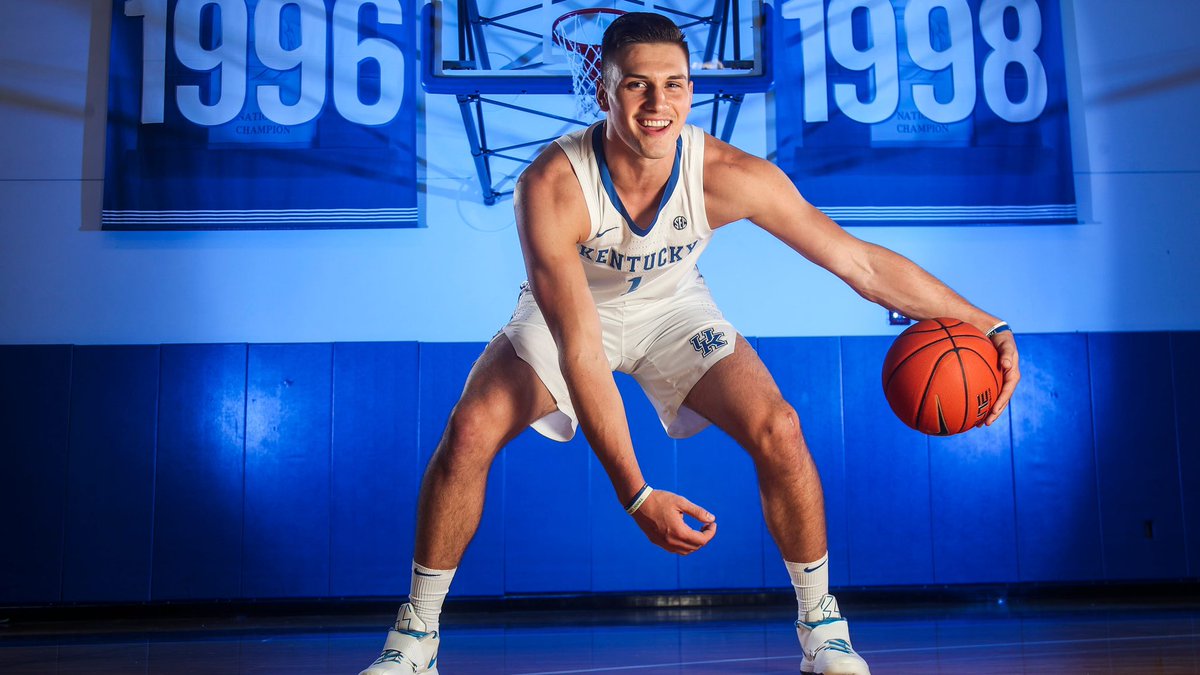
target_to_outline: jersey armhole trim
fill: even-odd
[[[587,143],[589,134],[593,134],[603,122],[599,122],[581,131],[560,137],[555,142],[563,152],[570,164],[577,183],[582,193],[588,213],[589,222],[588,227],[588,240],[595,238],[600,226],[600,208],[594,193],[589,191],[586,186],[587,177],[580,172],[586,170],[587,159],[585,154],[580,151],[580,147]]]

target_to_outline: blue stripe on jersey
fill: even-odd
[[[655,215],[649,227],[644,229],[639,227],[628,213],[621,200],[615,188],[608,168],[603,146],[604,133],[606,128],[604,124],[596,127],[592,133],[592,143],[603,185],[611,201],[634,233],[641,237],[645,237],[653,229],[663,208],[673,193],[680,175],[682,151],[682,137],[677,138],[676,152],[672,172]]]

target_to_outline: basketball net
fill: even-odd
[[[562,15],[553,23],[551,40],[565,50],[572,78],[572,88],[576,101],[577,114],[581,119],[596,120],[603,114],[596,99],[597,83],[602,75],[600,65],[601,47],[604,31],[612,21],[625,12],[616,9],[600,7],[575,10]]]

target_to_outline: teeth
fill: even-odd
[[[667,126],[671,123],[667,120],[641,120],[639,121],[642,126],[654,128],[662,128]]]

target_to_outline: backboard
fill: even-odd
[[[572,94],[571,77],[566,51],[550,37],[555,20],[578,9],[602,7],[623,11],[652,11],[671,17],[684,31],[691,54],[692,76],[697,94],[765,92],[771,86],[769,33],[770,7],[761,0],[429,0],[422,9],[422,79],[426,92],[450,94]],[[602,27],[593,34],[575,38],[599,43]]]

